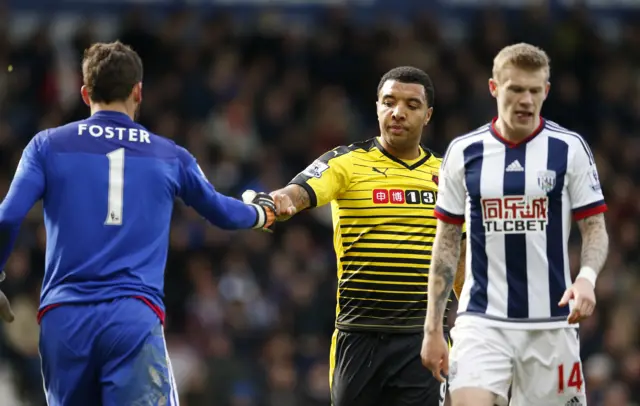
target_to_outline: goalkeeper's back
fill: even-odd
[[[46,269],[41,298],[41,309],[54,304],[103,301],[123,296],[139,296],[150,302],[162,314],[163,279],[174,198],[180,193],[182,161],[188,160],[189,154],[167,139],[154,135],[122,113],[102,110],[86,120],[43,132],[37,135],[30,146],[30,155],[44,172],[45,190],[43,205],[47,234]],[[23,159],[21,170],[35,170],[36,165]]]
[[[169,140],[151,133],[123,113],[102,110],[95,113],[88,119],[41,132],[34,137],[25,149],[7,197],[0,207],[0,233],[11,242],[2,245],[0,264],[5,263],[23,217],[36,201],[42,197],[47,238],[45,269],[39,316],[52,306],[69,303],[91,303],[132,296],[140,298],[152,307],[160,318],[164,319],[163,284],[174,198],[179,197],[213,224],[225,229],[250,228],[256,224],[258,216],[255,207],[218,193],[207,180],[192,155]]]
[[[192,155],[169,140],[153,134],[132,120],[142,100],[142,64],[140,58],[129,46],[116,42],[94,44],[84,52],[81,95],[93,114],[88,119],[38,133],[25,148],[8,193],[0,205],[0,271],[4,266],[12,249],[22,220],[35,203],[42,199],[47,237],[45,270],[39,315],[41,326],[40,350],[44,385],[49,405],[85,406],[90,404],[123,405],[158,403],[177,404],[177,396],[161,325],[164,318],[163,283],[174,198],[178,197],[213,224],[226,229],[265,228],[273,221],[275,209],[272,199],[250,204],[219,194],[207,180]]]
[[[0,272],[4,266],[10,254],[23,218],[36,202],[42,198],[47,238],[45,270],[39,316],[51,306],[72,303],[93,303],[131,296],[143,299],[163,319],[163,281],[174,200],[177,196],[213,224],[224,229],[245,229],[265,226],[268,210],[262,206],[247,204],[218,193],[206,178],[191,154],[168,139],[153,134],[132,119],[142,100],[142,62],[134,50],[118,42],[108,44],[96,43],[86,51],[83,60],[82,100],[90,106],[92,114],[88,119],[38,133],[26,147],[7,195],[0,205]]]

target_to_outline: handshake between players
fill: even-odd
[[[260,229],[264,231],[271,232],[273,228],[276,218],[276,206],[273,198],[268,194],[261,192],[258,193],[252,190],[246,190],[242,196],[243,202],[247,204],[252,205],[256,208],[258,216],[257,215],[256,224],[252,227],[255,229]]]
[[[256,192],[252,190],[248,190],[243,193],[242,198],[245,203],[255,205],[259,211],[257,223],[253,228],[258,228],[268,232],[272,232],[276,220],[281,221],[285,221],[297,212],[296,208],[288,195],[279,193],[272,193],[272,195],[262,192]]]
[[[290,213],[292,211],[285,207],[281,213],[276,209],[286,202],[281,203],[282,197],[276,196],[276,200],[266,193],[257,193],[251,190],[247,190],[242,196],[244,203],[254,206],[257,212],[257,216],[255,224],[252,228],[270,232],[272,231],[276,218],[276,216],[286,213]],[[15,316],[11,308],[10,301],[0,289],[0,319],[5,322],[10,323],[14,321]],[[0,271],[0,283],[5,279],[5,273]],[[295,209],[291,214],[295,213]]]
[[[244,202],[255,207],[258,215],[257,216],[256,223],[253,228],[271,232],[278,215],[282,221],[282,216],[290,216],[295,214],[295,207],[289,206],[291,202],[287,195],[277,195],[273,197],[265,193],[257,193],[251,190],[244,191],[242,198]],[[5,322],[10,323],[14,321],[15,316],[11,308],[10,301],[0,289],[0,318]],[[0,273],[0,283],[4,278],[5,272]]]

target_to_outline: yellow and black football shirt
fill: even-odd
[[[409,161],[397,159],[382,148],[377,138],[337,148],[324,154],[293,179],[290,183],[302,186],[309,194],[312,208],[331,202],[334,231],[334,245],[338,263],[337,328],[345,330],[422,332],[427,306],[427,283],[437,219],[434,214],[438,183],[438,174],[442,159],[423,147],[417,159]]]

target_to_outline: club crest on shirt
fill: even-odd
[[[546,170],[542,171],[539,171],[537,175],[538,175],[538,185],[544,192],[548,193],[552,191],[555,187],[556,183],[556,172],[551,170]]]

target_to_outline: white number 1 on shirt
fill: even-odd
[[[105,223],[105,225],[122,225],[123,203],[124,175],[124,163],[125,151],[123,147],[106,154],[109,161],[109,178],[108,201],[108,211]]]

